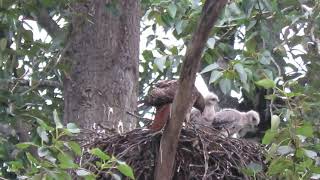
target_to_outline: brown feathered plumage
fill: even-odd
[[[163,106],[161,105],[172,103],[176,92],[178,88],[178,81],[176,80],[162,80],[155,84],[154,87],[148,94],[142,102],[146,105],[158,107]],[[195,103],[194,102],[194,107],[198,109],[202,112],[204,110],[205,104],[203,96],[202,96],[198,90],[194,87],[193,90],[192,97]]]
[[[154,106],[156,107],[156,111],[155,118],[153,122],[149,128],[154,131],[158,131],[162,129],[165,124],[168,120],[170,116],[171,102],[172,104],[173,100],[178,88],[178,81],[176,80],[164,80],[155,84],[154,87],[148,94],[143,101],[144,105]],[[205,102],[204,104],[204,99],[203,97],[198,90],[194,87],[191,99],[192,97],[193,106],[200,110],[201,112],[204,110]]]

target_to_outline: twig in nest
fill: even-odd
[[[191,125],[182,129],[178,145],[175,167],[175,173],[173,179],[193,179],[197,180],[210,179],[242,179],[247,178],[240,169],[245,167],[251,162],[259,163],[263,165],[263,149],[257,144],[240,139],[236,139],[222,136],[217,130],[199,125]],[[103,139],[98,139],[90,145],[89,149],[93,147],[97,147],[108,154],[115,156],[119,159],[124,161],[133,168],[136,179],[153,179],[155,161],[159,155],[159,144],[162,133],[161,131],[154,135],[150,130],[141,129],[136,129],[132,131],[121,135],[116,135]],[[106,179],[110,178],[106,172],[98,172],[88,164],[87,169],[100,174],[98,179]],[[93,164],[97,159],[87,154],[83,157]],[[259,179],[265,179],[264,173],[258,173],[256,177]],[[112,172],[117,174],[117,170],[113,169]],[[193,145],[196,140],[198,145]]]

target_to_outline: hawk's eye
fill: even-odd
[[[252,118],[252,123],[256,124],[258,121],[256,118]]]

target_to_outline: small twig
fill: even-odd
[[[127,111],[126,112],[126,113],[138,119],[142,119],[148,121],[148,122],[152,122],[152,120],[150,119],[139,116],[131,112]]]

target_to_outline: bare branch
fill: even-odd
[[[162,138],[161,139],[159,153],[155,170],[155,176],[154,176],[156,180],[170,179],[172,178],[175,156],[179,137],[183,122],[187,113],[187,111],[191,109],[192,104],[191,99],[186,97],[191,97],[193,85],[195,81],[196,73],[199,67],[200,63],[201,55],[210,32],[213,25],[218,18],[218,16],[228,1],[229,0],[207,0],[203,6],[202,15],[197,28],[194,34],[191,42],[187,49],[184,61],[182,65],[179,81],[179,87],[173,102],[172,114],[171,118],[165,127]]]
[[[38,13],[36,19],[40,26],[44,28],[48,33],[51,37],[53,37],[59,33],[60,29],[60,28],[56,22],[51,18],[47,10],[43,8],[41,8]]]
[[[9,79],[11,80],[5,79],[0,79],[0,82],[1,86],[9,84],[16,84],[22,86],[29,86],[35,84],[40,87],[49,87],[58,88],[62,88],[62,84],[61,83],[57,81],[48,80],[32,81],[31,84],[29,80],[21,79]]]

